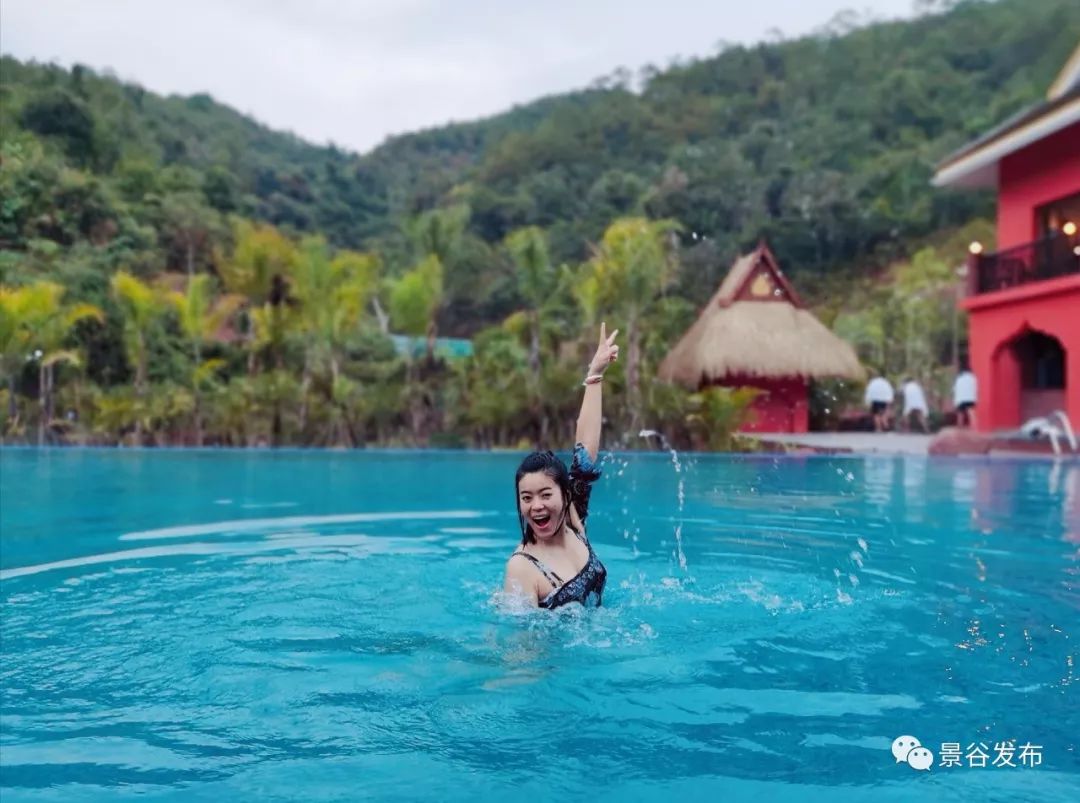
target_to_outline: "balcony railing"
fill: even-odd
[[[1080,273],[1080,237],[1067,235],[1057,232],[1042,239],[990,254],[982,254],[973,258],[970,275],[972,283],[970,290],[975,294],[999,291],[1049,279]]]

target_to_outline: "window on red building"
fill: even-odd
[[[1060,232],[1067,222],[1071,222],[1080,229],[1080,192],[1054,201],[1037,208],[1036,214],[1039,238]]]

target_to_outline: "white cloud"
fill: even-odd
[[[718,41],[753,42],[777,28],[794,37],[820,27],[845,6],[843,0],[779,0],[758,4],[725,0],[652,0],[647,3],[612,0],[501,0],[389,0],[385,2],[318,0],[169,0],[4,0],[0,9],[0,49],[19,58],[109,69],[156,92],[188,94],[206,92],[276,128],[287,129],[316,142],[332,141],[359,150],[369,149],[390,134],[492,114],[543,95],[578,88],[622,65],[635,70],[646,63],[666,64],[674,56],[708,55]],[[873,0],[871,13],[889,18],[909,14],[911,0]]]

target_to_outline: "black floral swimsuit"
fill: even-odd
[[[606,569],[598,558],[585,534],[574,531],[576,536],[588,547],[588,558],[584,567],[572,578],[565,582],[539,559],[532,555],[520,551],[516,553],[530,560],[554,587],[552,591],[538,603],[541,608],[553,609],[572,602],[600,606],[607,575]],[[583,525],[587,517],[592,484],[600,477],[601,472],[590,459],[586,450],[582,444],[576,444],[570,472],[572,501]]]

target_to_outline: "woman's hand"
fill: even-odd
[[[584,446],[591,461],[597,460],[602,422],[601,404],[602,395],[597,389],[603,380],[603,374],[610,364],[617,360],[619,348],[614,342],[619,330],[616,330],[609,336],[606,331],[606,324],[602,322],[597,349],[589,364],[588,374],[583,383],[587,389],[583,395],[581,411],[578,418],[576,433],[576,442]]]
[[[602,375],[611,363],[618,359],[619,346],[614,342],[618,332],[617,328],[609,337],[606,332],[606,322],[601,323],[599,342],[597,349],[589,364],[589,375]]]

